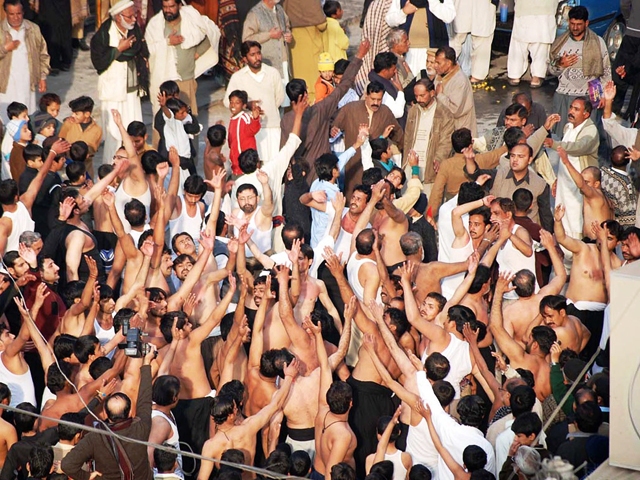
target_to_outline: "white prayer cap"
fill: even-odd
[[[113,17],[114,16],[122,12],[128,8],[134,6],[134,2],[131,0],[118,0],[109,10],[109,15]]]

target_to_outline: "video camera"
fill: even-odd
[[[125,342],[118,345],[118,349],[123,349],[127,356],[135,358],[141,358],[147,355],[151,350],[149,343],[143,342],[141,338],[145,335],[140,328],[130,328],[128,319],[122,322],[122,331],[126,338]]]

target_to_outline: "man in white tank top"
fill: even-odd
[[[515,210],[514,202],[508,198],[496,198],[491,203],[491,222],[500,225],[499,237],[488,252],[483,263],[488,264],[492,263],[494,258],[497,260],[500,272],[517,272],[524,269],[535,272],[535,259],[531,237],[526,229],[517,225],[514,220]],[[513,291],[505,294],[504,299],[517,300],[517,295]]]
[[[237,188],[236,196],[239,208],[233,209],[231,219],[234,225],[234,234],[238,236],[240,227],[244,224],[248,224],[248,232],[252,234],[252,240],[261,252],[265,252],[272,249],[272,241],[271,234],[273,227],[273,222],[272,217],[274,209],[274,205],[272,193],[269,183],[269,177],[265,172],[258,170],[256,175],[262,186],[263,190],[263,204],[258,209],[258,203],[259,197],[257,189],[252,184],[242,184]],[[248,247],[245,247],[246,257],[253,257],[253,255]]]
[[[169,198],[170,205],[173,205],[172,213],[169,221],[170,239],[179,233],[186,232],[190,234],[192,238],[198,238],[204,217],[204,206],[201,201],[207,189],[204,179],[198,175],[191,175],[184,181],[184,194],[177,196],[173,196]]]
[[[24,322],[17,337],[10,333],[10,332],[4,324],[0,324],[0,371],[0,378],[3,383],[6,384],[11,392],[11,399],[10,406],[15,406],[23,402],[28,402],[37,407],[34,385],[29,367],[24,358],[24,354],[21,351],[25,344],[30,338],[26,322]]]

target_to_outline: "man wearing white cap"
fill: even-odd
[[[196,88],[197,90],[196,78],[218,63],[218,47],[220,32],[217,26],[207,17],[202,15],[191,6],[181,5],[179,0],[162,0],[162,12],[155,15],[147,24],[145,35],[149,50],[150,82],[150,97],[155,115],[159,108],[157,96],[161,82],[171,80],[176,81],[182,94],[184,94],[193,114],[197,116]]]
[[[143,121],[140,99],[148,89],[148,69],[146,63],[149,53],[140,28],[136,23],[136,14],[133,0],[120,0],[109,10],[110,18],[103,22],[91,41],[91,60],[99,75],[98,84],[98,96],[101,101],[101,121],[105,139],[103,159],[108,162],[122,144],[122,139],[118,128],[113,121],[110,112],[113,108],[120,112],[125,126],[134,120]]]

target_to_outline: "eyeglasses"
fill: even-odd
[[[251,201],[257,197],[256,195],[252,195],[250,196],[243,197],[239,197],[236,199],[240,202],[241,201],[245,202],[247,201]]]
[[[136,19],[136,17],[135,13],[131,15],[126,15],[123,13],[119,14],[124,18],[130,20]]]
[[[128,159],[128,156],[117,155],[117,154],[113,156],[113,160],[119,160]]]

